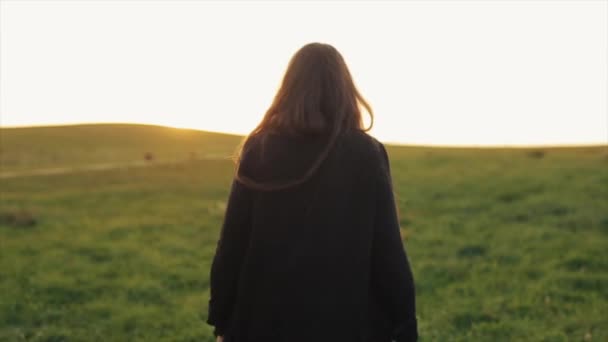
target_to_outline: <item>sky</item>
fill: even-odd
[[[285,1],[129,1],[105,0],[64,1],[0,0],[0,127],[107,122],[144,123],[244,134],[252,130],[270,105],[291,55],[304,44],[315,41],[332,44],[343,54],[357,85],[374,109],[376,120],[372,134],[384,141],[409,144],[474,146],[608,144],[608,0],[470,1]]]

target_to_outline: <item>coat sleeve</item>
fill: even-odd
[[[415,302],[415,291],[413,277],[401,236],[397,211],[393,192],[388,155],[383,145],[379,143],[382,167],[377,177],[375,221],[373,240],[372,259],[372,276],[374,289],[382,307],[388,315],[392,329],[391,333],[392,339],[398,342],[416,341],[418,337]]]
[[[239,273],[248,244],[251,227],[251,190],[237,181],[233,180],[226,208],[225,215],[210,272],[210,298],[208,304],[208,313],[207,324],[215,327],[213,332],[215,336],[223,336],[231,317],[236,298]]]

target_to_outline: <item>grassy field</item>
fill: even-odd
[[[239,137],[150,126],[102,125],[7,129],[1,129],[0,173],[140,160],[147,151],[155,154],[150,166],[39,176],[0,178],[0,341],[212,341],[211,328],[205,325],[209,268],[216,245],[233,166],[229,158],[239,141]],[[417,283],[420,330],[423,341],[608,341],[608,147],[512,149],[451,149],[391,146],[389,150],[406,246]]]
[[[2,172],[14,172],[61,167],[77,168],[82,166],[129,163],[143,160],[146,153],[151,153],[153,162],[163,163],[195,159],[224,158],[229,159],[242,138],[238,136],[148,125],[105,124],[99,125],[50,126],[30,128],[3,129],[0,138],[0,163]]]

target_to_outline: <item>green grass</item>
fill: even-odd
[[[78,126],[47,128],[54,135],[37,133],[45,128],[2,129],[2,171],[132,160],[148,150],[176,161],[182,155],[182,163],[122,169],[0,179],[0,341],[212,341],[211,328],[205,325],[209,268],[215,249],[234,165],[227,159],[241,138],[191,131],[175,131],[167,128],[124,125],[109,139],[108,126]],[[421,341],[608,341],[608,147],[521,149],[458,149],[390,146],[389,150],[404,237],[416,280]],[[187,154],[196,149],[201,155],[210,151],[218,159],[189,159]],[[55,162],[46,156],[55,152]]]
[[[150,125],[118,124],[87,124],[85,125],[32,127],[24,128],[2,128],[0,138],[0,164],[3,171],[23,171],[40,168],[75,167],[86,165],[112,163],[124,163],[144,160],[144,154],[151,152],[155,161],[166,162],[211,158],[223,158],[230,159],[243,137],[238,136]]]

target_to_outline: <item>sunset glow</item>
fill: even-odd
[[[376,125],[372,133],[384,141],[438,145],[503,145],[608,143],[607,1],[551,1],[309,2],[286,2],[128,1],[3,1],[1,11],[0,124],[4,127],[30,125],[105,122],[146,123],[243,134],[252,130],[271,102],[291,54],[307,42],[318,41],[332,44],[343,54],[360,89],[376,111]]]

